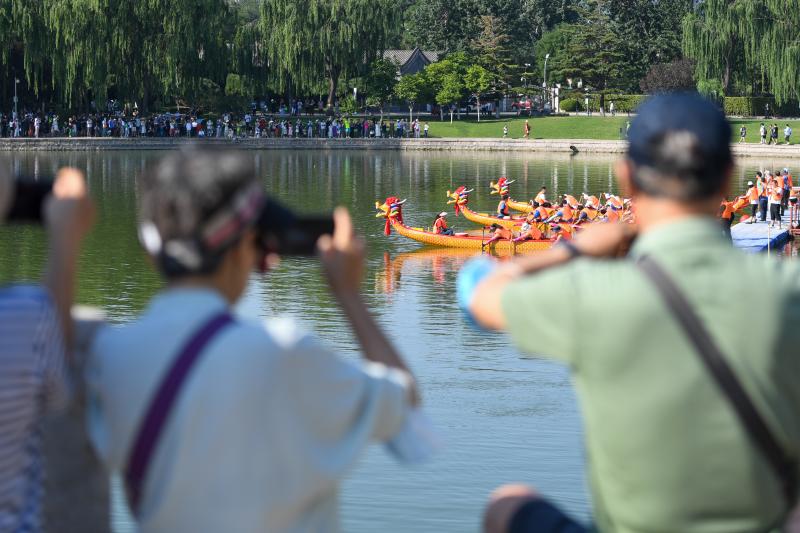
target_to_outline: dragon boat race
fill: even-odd
[[[800,0],[0,0],[0,514],[0,533],[800,533],[800,143]]]
[[[548,198],[619,195],[612,169],[616,156],[556,156],[462,152],[254,151],[247,151],[266,190],[289,207],[306,213],[321,212],[336,204],[349,207],[356,230],[367,238],[367,263],[363,293],[368,306],[414,368],[445,450],[426,466],[410,469],[397,464],[382,448],[373,447],[342,485],[342,524],[345,531],[476,531],[487,489],[510,479],[534,483],[575,516],[589,518],[589,501],[583,481],[584,462],[580,418],[566,369],[550,361],[526,357],[504,336],[486,334],[465,322],[453,296],[456,275],[465,261],[482,253],[481,249],[424,244],[400,234],[395,228],[385,236],[386,220],[374,206],[392,196],[401,200],[405,225],[429,232],[438,213],[447,212],[448,227],[489,240],[489,230],[455,212],[452,195],[460,186],[470,190],[468,206],[477,211],[495,213],[498,204],[497,181],[506,176],[509,195],[524,206],[545,186]],[[10,164],[20,175],[49,176],[65,164],[85,169],[98,217],[80,260],[80,303],[105,308],[109,320],[122,324],[134,319],[163,285],[141,248],[135,229],[138,175],[164,152],[103,152],[11,153]],[[253,319],[275,315],[296,316],[329,346],[355,360],[358,344],[329,294],[316,258],[288,257],[268,276],[253,275],[236,312]],[[3,280],[37,279],[46,247],[43,233],[33,227],[4,227],[0,233],[1,247],[14,253],[2,256],[0,271]],[[764,169],[800,168],[800,160],[739,158],[733,178],[733,192],[745,194],[750,178]],[[114,531],[133,531],[118,485],[113,504]],[[513,253],[511,248],[482,251],[503,258]],[[792,244],[775,252],[797,254]],[[536,303],[546,313],[547,302]]]

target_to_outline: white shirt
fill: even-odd
[[[304,334],[292,320],[270,320],[263,325],[239,320],[221,331],[206,348],[180,392],[148,470],[142,494],[140,530],[144,532],[321,532],[338,530],[338,483],[371,440],[387,441],[400,431],[409,412],[406,374],[374,364],[361,367],[345,362]],[[198,289],[168,290],[155,298],[140,320],[122,327],[108,327],[99,333],[93,345],[87,376],[89,388],[89,432],[99,454],[112,471],[124,471],[136,429],[161,377],[189,336],[214,314],[226,308],[226,302],[214,291]]]

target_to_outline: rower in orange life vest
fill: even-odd
[[[534,199],[534,200],[537,204],[542,205],[549,202],[547,201],[546,194],[547,190],[546,186],[542,186],[541,188]]]
[[[535,210],[532,211],[533,221],[538,223],[545,222],[549,218],[550,214],[550,210],[548,209],[551,205],[547,202],[540,204],[535,201],[531,202]]]
[[[509,194],[504,194],[501,198],[501,200],[498,205],[497,210],[497,218],[510,218],[510,211],[508,206]]]
[[[556,210],[554,214],[550,216],[547,222],[554,222],[571,223],[574,218],[574,211],[573,207],[569,205],[568,201],[565,198],[562,202],[560,207]]]
[[[554,237],[554,241],[557,242],[563,240],[572,240],[573,236],[572,232],[566,229],[560,224],[551,224],[551,230]]]
[[[599,212],[596,206],[592,203],[584,206],[580,211],[577,219],[576,224],[581,224],[594,221],[599,215]]]
[[[442,212],[438,214],[434,223],[434,233],[444,235],[453,236],[455,231],[447,226],[446,218],[447,214],[446,212]]]
[[[519,236],[513,239],[514,244],[515,243],[523,242],[529,240],[541,240],[545,238],[544,235],[537,225],[533,218],[533,214],[529,213],[526,217],[525,221],[522,226]]]
[[[620,210],[613,205],[607,205],[602,209],[600,210],[600,214],[603,215],[603,221],[612,223],[620,221],[621,217]]]
[[[487,246],[491,244],[500,240],[511,240],[513,236],[512,231],[499,225],[495,223],[491,225],[490,229],[492,230],[492,237],[482,246]]]

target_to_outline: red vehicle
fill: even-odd
[[[530,98],[526,97],[522,97],[513,103],[511,107],[513,111],[517,113],[518,116],[523,114],[530,115],[533,108],[533,102]]]

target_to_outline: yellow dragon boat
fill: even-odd
[[[388,197],[383,204],[376,200],[375,207],[379,211],[375,218],[384,218],[386,222],[384,232],[388,237],[393,229],[399,234],[412,240],[428,245],[452,248],[458,248],[489,252],[524,253],[544,250],[550,248],[555,240],[550,239],[542,240],[531,240],[515,243],[510,240],[500,240],[487,245],[483,244],[491,237],[487,235],[462,234],[448,235],[437,234],[423,229],[408,226],[403,222],[402,206],[405,200],[401,201],[396,197]]]
[[[491,189],[490,194],[496,194],[501,196],[504,194],[508,194],[508,186],[516,180],[507,181],[507,178],[502,177],[496,182],[490,181],[490,187]],[[506,203],[511,210],[527,214],[533,212],[534,208],[527,202],[522,202],[509,198]]]
[[[457,216],[460,214],[470,221],[483,226],[489,226],[496,224],[508,229],[514,230],[518,230],[525,220],[525,216],[512,216],[508,218],[499,218],[491,214],[485,213],[480,213],[473,211],[468,207],[469,195],[471,191],[462,186],[452,192],[447,190],[448,205],[454,204],[455,211]]]

